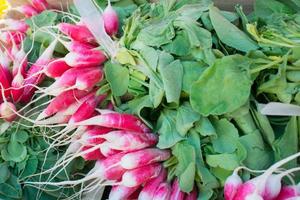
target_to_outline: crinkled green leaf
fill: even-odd
[[[203,63],[191,61],[184,61],[183,63],[182,61],[183,69],[183,81],[182,90],[187,93],[190,94],[190,90],[193,83],[198,80],[200,76],[204,71],[206,68]]]
[[[188,193],[192,191],[194,186],[194,182],[191,180],[194,180],[195,174],[195,163],[193,162],[191,162],[187,167],[185,171],[180,175],[179,179],[179,183],[181,191]]]
[[[199,121],[200,122],[197,122],[195,129],[198,132],[203,136],[216,136],[216,131],[209,119],[206,117],[201,117]]]
[[[206,158],[207,164],[211,166],[212,167],[219,167],[223,169],[229,170],[233,170],[240,165],[237,156],[234,154],[225,153],[223,154],[207,155]]]
[[[190,129],[194,126],[194,123],[200,119],[200,115],[193,110],[189,103],[184,103],[183,105],[178,108],[176,120],[176,128],[180,134],[181,136],[185,136]]]

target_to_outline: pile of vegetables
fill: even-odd
[[[32,0],[29,4],[9,9],[24,15],[22,19],[0,19],[0,152],[0,199],[99,199],[122,200],[130,199],[151,200],[177,200],[208,199],[243,200],[261,199],[272,200],[296,199],[300,197],[298,167],[299,148],[300,58],[300,3],[296,0],[255,0],[253,13],[246,15],[241,6],[237,5],[234,12],[220,10],[209,0],[163,0],[155,2],[123,0],[119,1],[105,1],[77,0],[64,11],[59,8],[51,7],[46,0]]]

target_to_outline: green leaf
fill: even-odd
[[[216,135],[216,131],[209,119],[205,117],[201,117],[199,122],[197,122],[196,129],[196,131],[200,133],[203,136],[214,136]]]
[[[281,137],[279,138],[274,142],[275,156],[276,161],[278,161],[289,156],[298,152],[298,147],[299,143],[298,132],[297,118],[296,117],[292,117],[286,127]],[[283,167],[287,168],[292,168],[297,166],[297,160],[293,160],[288,163]]]
[[[195,163],[191,162],[187,167],[185,171],[180,175],[179,180],[180,189],[184,192],[188,193],[192,191],[194,186],[194,181],[192,181],[195,177]]]
[[[26,147],[19,143],[13,140],[9,142],[7,146],[7,149],[3,150],[2,151],[1,153],[4,159],[8,161],[20,162],[24,160],[25,159],[27,154],[27,150]]]
[[[183,69],[183,81],[182,90],[188,94],[190,94],[190,90],[193,83],[199,79],[199,78],[206,68],[204,65],[199,62],[189,61],[184,61],[183,63],[182,61]]]
[[[183,69],[183,67],[180,61],[178,60],[173,61],[173,62],[166,66],[161,66],[159,67],[159,71],[161,75],[163,81],[167,102],[170,103],[175,102],[173,103],[178,103],[179,101],[180,96],[182,87]]]
[[[0,173],[1,171],[0,176],[0,184],[5,183],[8,179],[10,176],[11,175],[7,165],[6,163],[1,163],[0,166]]]
[[[189,40],[186,33],[182,31],[177,33],[175,38],[172,42],[168,44],[163,46],[162,48],[167,52],[178,56],[184,56],[189,54],[191,48]]]
[[[23,178],[30,175],[35,174],[36,170],[37,172],[38,164],[38,160],[36,156],[31,156],[31,158],[30,156],[28,160],[27,160],[25,168],[20,177]]]
[[[0,183],[0,194],[4,195],[7,198],[18,199],[22,198],[21,197],[20,191],[19,191],[15,188],[12,186],[6,183],[2,183],[1,185]]]
[[[163,99],[164,95],[165,94],[163,89],[159,88],[152,79],[150,79],[150,83],[149,88],[150,99],[152,103],[154,108],[157,108],[159,106]]]
[[[269,18],[275,13],[280,13],[291,14],[294,12],[291,9],[282,3],[279,2],[275,0],[265,0],[263,1],[259,0],[255,0],[254,6],[255,14],[256,16],[261,18],[264,19]]]
[[[208,155],[206,157],[207,164],[211,166],[212,167],[219,167],[223,169],[229,170],[233,170],[240,165],[237,157],[235,154],[231,154],[225,153],[224,154]]]
[[[12,135],[14,136],[16,141],[21,143],[25,143],[29,137],[28,133],[26,131],[22,130],[18,131],[16,134]]]
[[[31,18],[26,20],[26,22],[30,25],[32,29],[34,29],[38,27],[49,26],[54,25],[54,23],[56,20],[58,16],[58,14],[56,12],[50,11],[47,10],[38,15],[34,16]]]
[[[198,81],[193,84],[191,90],[190,102],[194,110],[205,116],[212,115],[219,115],[234,111],[246,103],[249,97],[252,84],[248,69],[250,64],[247,58],[239,55],[234,55],[232,56],[227,56],[220,59],[216,60],[215,64],[207,69],[201,76]]]
[[[175,120],[177,115],[176,112],[177,111],[169,110],[165,110],[163,111],[162,111],[157,123],[157,128],[159,135],[159,141],[157,145],[159,148],[164,149],[169,148],[176,144],[178,142],[184,139],[180,136],[180,135],[176,129],[176,124]]]
[[[118,64],[114,64],[110,62],[107,62],[105,65],[104,71],[105,71],[106,78],[110,85],[112,90],[112,93],[116,96],[120,96],[124,95],[127,91],[129,83],[129,72],[127,68],[122,66]]]
[[[237,144],[239,136],[238,131],[232,123],[231,123],[226,119],[223,119],[219,120],[214,123],[214,127],[216,128],[217,136],[217,138],[213,138],[212,141],[213,146],[214,150],[218,153],[234,153],[237,148]]]
[[[209,14],[212,24],[218,36],[222,42],[229,46],[241,51],[246,52],[253,50],[256,50],[259,46],[250,38],[243,32],[240,30],[234,25],[229,22],[226,18],[222,16],[219,10],[215,7],[210,7]]]
[[[178,108],[178,110],[176,120],[176,128],[180,134],[181,136],[185,136],[190,129],[194,126],[194,123],[200,119],[200,115],[193,110],[189,103],[184,103],[183,105]]]

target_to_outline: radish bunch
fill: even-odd
[[[290,177],[292,173],[300,170],[299,166],[282,172],[279,168],[280,167],[290,161],[300,156],[300,153],[296,153],[274,164],[262,174],[256,177],[245,182],[239,177],[238,172],[241,168],[237,168],[232,175],[228,177],[225,183],[224,190],[224,194],[225,200],[260,200],[258,199],[267,200],[275,200],[292,199],[300,196],[299,190],[299,186],[282,186],[282,178],[286,177]]]
[[[12,9],[13,10],[15,10],[25,15],[26,18],[31,17],[37,15],[47,9],[50,8],[48,2],[45,0],[31,0],[31,3],[26,4]]]

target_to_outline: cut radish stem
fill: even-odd
[[[118,16],[116,12],[112,7],[110,3],[110,1],[108,5],[105,9],[103,13],[103,18],[105,29],[105,30],[108,34],[112,36],[113,35],[117,34],[119,26],[119,21]]]
[[[13,103],[7,102],[3,102],[5,103],[0,104],[0,114],[1,118],[8,122],[11,122],[15,120],[17,116],[15,113],[17,111],[15,105]]]
[[[238,189],[243,183],[242,179],[240,178],[238,174],[238,170],[234,170],[232,174],[226,180],[224,186],[224,196],[225,200],[233,200],[236,194]]]
[[[100,126],[118,129],[131,131],[142,132],[150,132],[150,130],[141,120],[134,116],[129,114],[119,113],[114,112],[112,113],[108,113],[96,116],[84,121],[76,123],[76,125],[83,126],[90,126],[94,125],[96,126]]]
[[[65,23],[61,23],[58,25],[58,29],[63,33],[70,37],[72,39],[76,41],[86,43],[97,44],[95,39],[91,32],[85,26],[81,25],[76,25]]]
[[[132,194],[140,187],[136,186],[138,187],[127,187],[120,185],[118,186],[113,186],[110,192],[109,197],[108,199],[111,200],[124,200],[129,198],[131,194]]]
[[[150,164],[152,165],[145,166],[131,170],[125,172],[122,178],[121,184],[127,187],[135,187],[147,182],[148,181],[153,178],[157,177],[162,169],[162,165],[160,164]]]
[[[167,176],[167,172],[163,167],[160,173],[157,177],[150,180],[145,184],[139,195],[138,200],[152,200],[154,198],[155,192],[159,185],[163,182],[164,182]]]
[[[184,200],[185,195],[180,189],[179,182],[177,178],[173,181],[170,199],[183,200]]]
[[[186,195],[185,200],[197,200],[197,196],[198,196],[196,187],[194,187],[193,191],[190,193]]]
[[[153,200],[159,200],[166,199],[170,199],[171,192],[171,188],[169,184],[167,183],[161,183],[157,189],[156,189]]]
[[[121,162],[121,166],[126,169],[133,169],[147,165],[152,164],[156,162],[161,162],[167,160],[170,156],[170,152],[166,150],[162,150],[155,148],[148,148],[150,149],[145,149],[129,153],[128,153],[122,158]],[[178,198],[180,196],[179,194]]]
[[[102,51],[98,50],[87,50],[84,52],[71,52],[66,55],[64,59],[69,66],[76,67],[84,67],[99,66],[105,62],[107,58],[106,57]]]

